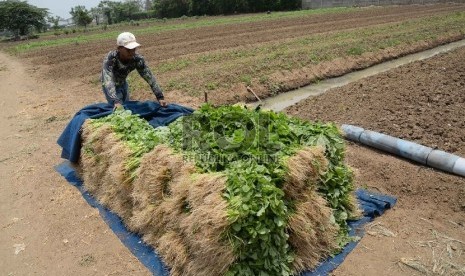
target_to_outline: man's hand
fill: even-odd
[[[169,104],[164,100],[158,100],[159,104],[163,107],[165,107]]]
[[[124,108],[121,103],[116,103],[115,102],[113,111],[117,110],[118,109],[124,109]]]

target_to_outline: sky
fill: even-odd
[[[27,0],[28,3],[35,6],[39,8],[47,8],[49,12],[53,16],[59,16],[62,18],[67,19],[71,17],[69,13],[72,7],[80,5],[85,6],[86,9],[89,10],[94,7],[97,7],[101,0]]]

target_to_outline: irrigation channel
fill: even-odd
[[[256,102],[255,105],[259,104],[264,108],[276,111],[280,111],[309,97],[321,95],[330,89],[340,87],[355,81],[384,72],[389,70],[412,62],[421,60],[465,46],[465,39],[444,45],[425,51],[409,55],[383,63],[378,64],[368,68],[353,72],[347,74],[339,77],[324,80],[317,83],[313,84],[272,97],[266,99],[261,102]]]
[[[361,143],[419,163],[425,165],[451,173],[465,177],[465,158],[442,151],[433,149],[428,147],[387,135],[363,129],[356,126],[344,125],[342,127],[346,139]],[[340,87],[355,81],[413,62],[429,58],[441,53],[447,52],[457,48],[465,46],[465,40],[461,40],[452,43],[421,52],[409,55],[390,61],[386,62],[358,71],[347,74],[340,77],[328,79],[321,82],[269,98],[260,103],[262,107],[276,111],[280,111],[309,97],[321,95],[330,89]]]

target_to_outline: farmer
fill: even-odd
[[[167,105],[162,91],[150,69],[145,62],[144,57],[136,52],[136,51],[140,44],[136,42],[135,36],[131,33],[127,32],[123,32],[117,36],[117,49],[109,52],[103,62],[103,66],[101,78],[103,91],[108,102],[116,108],[122,107],[123,103],[129,100],[128,84],[126,80],[129,73],[135,69],[136,69],[140,75],[150,86],[154,94],[161,106],[165,107]]]

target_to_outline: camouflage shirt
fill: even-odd
[[[115,100],[115,102],[121,102],[121,100],[117,98],[115,86],[119,86],[124,84],[129,73],[135,69],[136,69],[140,75],[150,86],[154,94],[159,101],[164,99],[163,93],[154,76],[146,64],[143,56],[139,54],[135,54],[134,58],[124,65],[120,59],[117,50],[113,50],[108,53],[103,62],[103,68],[101,77],[102,85],[105,89],[104,90],[108,97]]]

